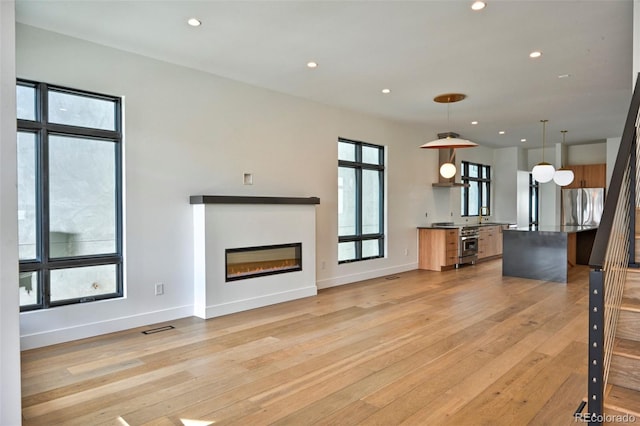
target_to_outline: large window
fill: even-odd
[[[122,161],[121,102],[119,98],[35,82],[19,80],[17,86],[18,217],[20,310],[32,310],[122,296],[122,186],[121,169]]]
[[[384,257],[384,147],[343,139],[338,140],[338,259],[339,263]]]
[[[461,216],[479,216],[481,212],[485,216],[491,214],[490,201],[491,171],[490,166],[463,161],[461,163],[461,182],[467,186],[463,187],[461,193]]]

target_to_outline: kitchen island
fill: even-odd
[[[591,226],[566,226],[559,226],[521,227],[511,228],[503,230],[503,262],[502,275],[564,283],[568,282],[569,269],[577,264],[588,264],[589,259],[597,227]]]

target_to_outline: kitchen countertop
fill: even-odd
[[[430,225],[418,226],[417,229],[459,229],[463,227],[474,227],[495,226],[500,226],[507,225],[511,227],[516,225],[508,223],[488,222],[483,223],[467,223],[447,225]]]
[[[531,232],[538,232],[561,233],[574,233],[595,230],[599,228],[596,226],[586,226],[564,225],[560,225],[558,226],[549,226],[527,227],[511,227],[507,229],[508,231]]]

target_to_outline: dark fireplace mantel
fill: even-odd
[[[216,195],[192,195],[190,198],[190,204],[272,204],[320,204],[320,199],[317,197],[282,197],[260,196],[238,196]]]

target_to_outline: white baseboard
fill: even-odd
[[[206,319],[225,315],[257,308],[298,299],[317,295],[317,286],[309,286],[293,290],[271,294],[252,298],[244,299],[221,304],[207,306],[206,311]]]
[[[157,323],[169,321],[194,315],[194,305],[189,305],[180,307],[112,319],[70,327],[23,335],[20,337],[21,351],[96,336]],[[374,270],[318,281],[315,286],[309,286],[294,290],[241,300],[223,304],[208,306],[206,310],[206,318],[210,318],[298,299],[317,295],[317,290],[385,276],[417,269],[417,262],[409,264]]]
[[[317,285],[318,289],[323,289],[343,285],[380,277],[413,270],[418,268],[418,262],[413,262],[413,263],[386,268],[367,271],[354,274],[337,277],[334,277],[324,280],[317,281]]]
[[[20,339],[21,343],[21,350],[31,349],[95,336],[129,329],[191,316],[193,315],[193,305],[188,305],[164,310],[145,313],[138,315],[116,318],[103,321],[36,333],[28,335],[22,335]]]

